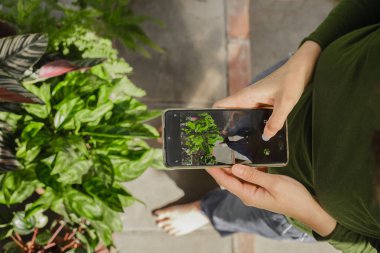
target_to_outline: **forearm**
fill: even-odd
[[[315,203],[315,204],[309,206],[309,210],[299,215],[299,217],[294,217],[297,219],[321,236],[325,237],[331,234],[334,230],[337,224],[336,220],[332,217],[316,202]]]
[[[305,41],[299,48],[295,53],[289,60],[287,64],[287,68],[289,68],[301,74],[299,76],[303,78],[302,82],[307,85],[310,81],[314,72],[315,66],[320,55],[322,51],[320,45],[313,41]]]

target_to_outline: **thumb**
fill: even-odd
[[[283,104],[285,103],[279,104],[275,104],[273,110],[273,111],[266,124],[264,128],[263,135],[263,140],[267,141],[273,137],[278,131],[282,129],[287,118],[293,107],[294,106]]]
[[[273,181],[273,175],[269,174],[270,173],[263,172],[253,167],[237,164],[232,167],[232,173],[237,177],[244,180],[244,181],[258,185],[264,188],[269,188],[271,184]]]

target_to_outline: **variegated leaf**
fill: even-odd
[[[0,102],[26,103],[38,103],[43,104],[43,102],[35,95],[31,93],[27,90],[16,80],[5,73],[1,71],[0,72]]]
[[[0,68],[5,71],[9,74],[16,79],[21,79],[25,71],[31,67],[35,63],[36,63],[46,50],[48,42],[48,37],[44,34],[28,34],[26,35],[20,35],[7,37],[0,39]]]
[[[69,61],[79,70],[88,69],[92,67],[102,63],[105,62],[106,59],[104,58],[87,58],[85,59],[77,60],[73,61]]]
[[[14,147],[15,147],[13,132],[12,128],[5,122],[4,121],[0,121],[0,174],[5,173],[9,171],[14,170],[20,167],[20,165],[15,156],[15,151]]]
[[[56,59],[36,69],[36,65],[40,66],[40,62],[33,67],[28,69],[25,73],[25,77],[24,81],[33,83],[44,80],[50,78],[62,75],[72,71],[81,70],[86,70],[92,67],[102,63],[107,59],[104,58],[88,58],[84,59],[71,61],[64,59]],[[42,61],[46,61],[43,56]]]

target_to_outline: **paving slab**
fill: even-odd
[[[186,106],[197,107],[210,106],[216,100],[226,96],[227,92],[225,18],[225,7],[222,0],[161,0],[157,1],[145,0],[141,0],[132,2],[132,7],[138,14],[147,15],[160,19],[166,24],[163,29],[153,23],[146,23],[143,27],[149,37],[165,50],[164,54],[152,52],[152,58],[145,58],[138,54],[125,51],[121,53],[133,67],[134,71],[131,79],[138,85],[146,90],[148,95],[142,100],[150,104],[161,105],[161,107],[182,107]]]
[[[296,50],[300,42],[316,28],[328,14],[333,7],[335,1],[331,0],[321,0],[317,1],[313,0],[251,0],[250,12],[251,16],[250,22],[251,32],[250,36],[251,40],[252,71],[253,77],[284,57],[290,52]]]
[[[284,253],[336,253],[341,252],[334,249],[330,244],[326,243],[304,243],[290,242],[276,241],[267,239],[260,236],[255,236],[254,245],[255,243],[255,248],[254,253],[275,253],[279,252]]]
[[[165,253],[231,253],[232,247],[233,247],[231,237],[221,238],[216,233],[211,230],[200,230],[200,231],[181,237],[172,237],[160,231],[138,231],[120,234],[116,235],[115,238],[116,243],[119,247],[121,253]]]

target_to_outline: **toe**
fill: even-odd
[[[169,224],[165,225],[161,228],[165,231],[165,232],[169,234],[170,232],[174,230],[174,228]]]
[[[175,235],[179,232],[174,228],[170,228],[167,232],[168,234],[172,236],[177,236]]]
[[[154,211],[153,214],[158,218],[156,219],[162,220],[160,219],[168,218],[170,216],[170,212],[169,208],[164,208],[166,209],[159,209]]]
[[[157,220],[156,219],[156,223],[158,227],[163,228],[165,226],[170,224],[171,222],[172,221],[168,218],[163,218],[165,219]]]

